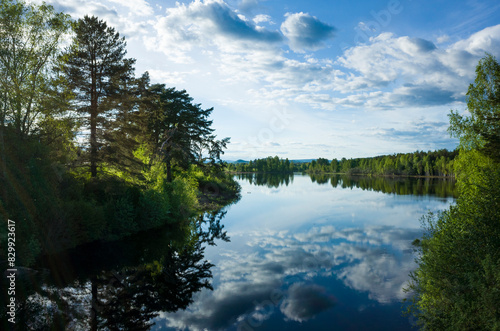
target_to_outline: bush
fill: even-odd
[[[457,204],[439,215],[429,215],[424,219],[425,237],[420,241],[419,250],[418,267],[412,275],[412,282],[407,290],[414,291],[413,303],[408,310],[418,318],[420,324],[424,330],[470,330],[475,329],[500,330],[500,207],[500,168],[490,159],[475,151],[462,152],[457,162],[459,168],[460,194]]]
[[[128,196],[124,196],[113,201],[108,204],[107,213],[108,226],[106,238],[112,240],[131,235],[132,234],[138,231],[138,226],[136,222],[136,214],[137,210]]]
[[[165,183],[164,190],[166,192],[172,208],[172,216],[171,221],[178,220],[183,220],[194,215],[199,208],[197,196],[198,188],[198,183],[194,178],[186,177],[185,178],[179,177],[174,179],[171,183]]]
[[[138,224],[140,230],[145,230],[157,227],[166,224],[170,215],[170,203],[167,194],[161,193],[151,189],[148,189],[142,193],[139,203],[139,211],[137,216],[137,220]]]

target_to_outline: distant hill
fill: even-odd
[[[249,163],[249,161],[245,161],[245,160],[240,159],[236,161],[229,160],[225,160],[225,162],[230,163],[236,164],[241,163],[245,163],[243,164]]]
[[[313,161],[314,160],[318,160],[316,159],[299,159],[297,160],[289,160],[292,161],[294,163],[308,163]]]
[[[290,160],[291,162],[296,163],[308,163],[317,159],[299,159],[295,160]],[[245,164],[249,163],[249,161],[244,160],[240,159],[236,161],[230,160],[225,160],[225,162],[235,164],[240,164],[238,163]]]

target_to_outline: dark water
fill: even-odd
[[[90,329],[93,322],[99,329],[114,328],[135,330],[151,328],[157,330],[410,330],[412,323],[410,318],[401,316],[402,301],[407,295],[403,289],[415,265],[411,242],[421,235],[419,219],[426,212],[446,209],[455,200],[453,183],[439,180],[417,180],[381,178],[351,178],[295,175],[291,176],[263,175],[239,176],[243,199],[221,211],[192,221],[179,230],[160,229],[111,244],[91,245],[40,261],[38,274],[25,278],[26,288],[23,312],[28,325],[36,327],[48,324],[68,329]],[[92,305],[97,313],[93,316]]]

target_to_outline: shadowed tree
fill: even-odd
[[[0,185],[3,190],[3,196],[7,196],[7,185],[14,178],[7,178],[7,141],[6,134],[14,135],[19,139],[25,139],[37,133],[36,139],[42,138],[52,143],[62,131],[70,132],[71,125],[67,125],[61,131],[61,114],[67,109],[56,104],[65,97],[64,93],[53,93],[59,82],[53,76],[52,68],[59,52],[60,41],[70,27],[69,16],[62,13],[56,13],[52,7],[44,4],[39,6],[27,4],[23,1],[17,1],[1,0],[0,5],[0,168]],[[42,131],[45,137],[41,137]]]
[[[101,296],[94,301],[98,304],[97,310],[98,314],[97,321],[99,328],[106,327],[112,330],[147,330],[152,326],[151,319],[157,316],[159,312],[172,312],[186,308],[193,300],[192,295],[204,288],[213,289],[209,280],[212,276],[211,271],[213,264],[203,260],[204,256],[202,242],[198,240],[194,245],[177,250],[168,244],[164,255],[160,259],[139,267],[122,269],[119,273],[110,273],[99,278],[98,282],[101,283]]]
[[[148,330],[153,325],[152,320],[161,312],[174,312],[188,307],[193,301],[194,294],[204,289],[212,290],[211,282],[213,265],[204,258],[205,245],[215,245],[217,240],[230,241],[221,222],[226,213],[220,210],[200,216],[182,228],[175,227],[152,232],[143,232],[134,241],[130,239],[81,247],[58,255],[46,256],[51,273],[44,276],[39,274],[29,281],[29,293],[19,296],[16,324],[19,328],[33,330],[63,330],[74,329],[97,330]]]

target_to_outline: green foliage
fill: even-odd
[[[430,215],[425,220],[426,235],[421,239],[419,265],[413,276],[413,282],[408,289],[415,291],[414,304],[410,311],[417,316],[424,329],[433,330],[440,329],[459,330],[472,329],[494,329],[500,327],[500,285],[498,278],[500,267],[500,213],[498,208],[491,208],[500,204],[500,180],[500,172],[497,168],[495,175],[496,179],[488,181],[485,186],[476,186],[476,191],[467,193],[459,198],[457,205],[437,216]]]
[[[206,174],[197,167],[193,166],[190,172],[190,176],[194,177],[198,184],[199,196],[199,200],[202,209],[215,210],[222,208],[224,206],[237,201],[240,197],[241,186],[233,179],[232,175],[217,171]]]
[[[51,68],[59,52],[59,43],[69,28],[69,16],[62,13],[56,13],[52,7],[45,4],[39,6],[27,4],[23,1],[2,0],[0,6],[0,126],[8,125],[14,128],[18,134],[27,136],[40,130],[40,120],[54,120],[54,110],[45,107],[53,101],[54,78],[51,72]]]
[[[470,85],[467,94],[467,106],[470,116],[463,116],[456,112],[452,111],[450,115],[450,126],[449,130],[452,135],[459,138],[461,148],[466,150],[477,149],[498,161],[500,158],[500,65],[492,55],[488,54],[480,61],[476,68],[476,78],[473,84]]]
[[[265,186],[269,188],[277,188],[283,185],[288,186],[293,181],[294,175],[293,173],[287,173],[283,174],[279,173],[242,173],[238,175],[239,180],[244,179],[249,181],[253,185],[261,186]]]
[[[138,216],[140,230],[145,230],[156,227],[160,226],[167,223],[170,216],[171,203],[169,202],[168,195],[157,191],[152,189],[147,189],[149,190],[144,191],[140,198],[140,213]]]
[[[106,231],[106,226],[107,222],[106,213],[104,206],[96,204],[95,200],[91,200],[81,199],[83,200],[69,201],[64,204],[64,210],[66,211],[64,224],[57,224],[59,231],[64,231],[62,239],[61,236],[52,236],[47,240],[56,243],[61,243],[57,246],[47,250],[52,251],[58,251],[65,248],[77,246],[78,244],[95,241],[103,237]],[[73,239],[69,242],[65,242],[64,237]]]
[[[429,215],[424,218],[425,235],[419,242],[417,248],[419,252],[418,267],[412,275],[412,281],[407,290],[414,292],[408,311],[418,318],[418,322],[424,330],[500,330],[500,164],[496,154],[489,149],[496,144],[493,135],[498,134],[497,122],[493,119],[499,116],[498,97],[498,86],[500,78],[500,72],[498,64],[492,56],[488,55],[478,64],[476,82],[469,87],[467,104],[471,115],[464,118],[454,111],[450,116],[451,132],[460,139],[460,153],[454,164],[460,194],[456,205],[438,215]]]
[[[228,171],[245,172],[259,172],[282,173],[288,173],[294,171],[293,163],[288,160],[288,158],[284,159],[280,159],[277,155],[273,157],[268,157],[264,159],[257,159],[246,163],[228,164]]]
[[[236,172],[273,172],[277,173],[306,172],[310,174],[329,173],[342,173],[352,175],[387,175],[410,176],[429,176],[454,177],[454,160],[459,151],[438,150],[425,152],[419,151],[412,153],[388,155],[368,158],[359,158],[349,159],[343,158],[340,160],[334,159],[330,161],[323,158],[319,158],[311,162],[297,163],[290,162],[288,159],[280,159],[276,156],[263,159],[258,159],[245,163],[228,164],[228,170]]]
[[[110,206],[109,217],[110,217],[109,224],[109,237],[113,239],[115,235],[118,239],[123,236],[128,236],[138,231],[138,225],[136,221],[136,209],[128,197],[122,197],[114,201]]]
[[[72,43],[63,58],[62,72],[75,98],[74,103],[74,109],[82,115],[83,123],[82,129],[91,131],[85,144],[89,153],[83,153],[84,162],[89,162],[91,177],[97,177],[98,166],[106,163],[125,169],[136,163],[132,150],[136,147],[137,142],[130,136],[138,123],[132,120],[136,114],[134,95],[135,82],[133,78],[134,64],[135,60],[124,58],[126,51],[126,42],[114,28],[107,26],[106,22],[95,17],[86,16],[74,23],[74,38]]]
[[[145,138],[146,146],[141,146],[143,156],[144,151],[148,151],[150,160],[158,160],[165,164],[168,183],[172,181],[176,171],[180,173],[189,169],[190,165],[195,164],[202,168],[219,169],[223,166],[220,158],[229,142],[229,137],[218,141],[213,133],[212,122],[209,117],[214,108],[202,109],[200,104],[193,103],[193,99],[185,90],[179,91],[174,88],[166,88],[164,84],[157,84],[149,85],[149,77],[147,73],[141,79],[143,94],[141,99],[140,108],[143,113],[148,131]]]
[[[169,224],[181,226],[189,218],[209,208],[222,204],[223,199],[212,205],[198,203],[207,196],[201,190],[215,186],[221,195],[237,195],[239,188],[235,181],[223,175],[221,157],[230,138],[216,140],[209,116],[213,109],[201,109],[186,92],[159,85],[150,86],[147,74],[137,80],[134,76],[134,59],[126,59],[126,41],[102,20],[87,16],[73,23],[73,42],[62,55],[60,41],[71,25],[68,15],[57,13],[48,5],[29,5],[22,1],[1,0],[0,11],[0,219],[3,225],[9,219],[16,222],[16,240],[17,263],[30,266],[41,253],[52,253],[94,241],[119,239],[137,232]],[[76,130],[91,131],[83,146],[77,147]],[[4,225],[0,230],[1,241],[8,236]],[[0,250],[0,260],[6,260],[5,245]],[[212,194],[208,200],[217,200]]]
[[[185,178],[179,177],[174,179],[171,183],[167,182],[165,184],[165,192],[166,192],[170,202],[178,208],[172,211],[172,215],[173,219],[185,219],[194,215],[198,209],[198,201],[197,196],[198,188],[198,184],[194,178],[186,177]]]

